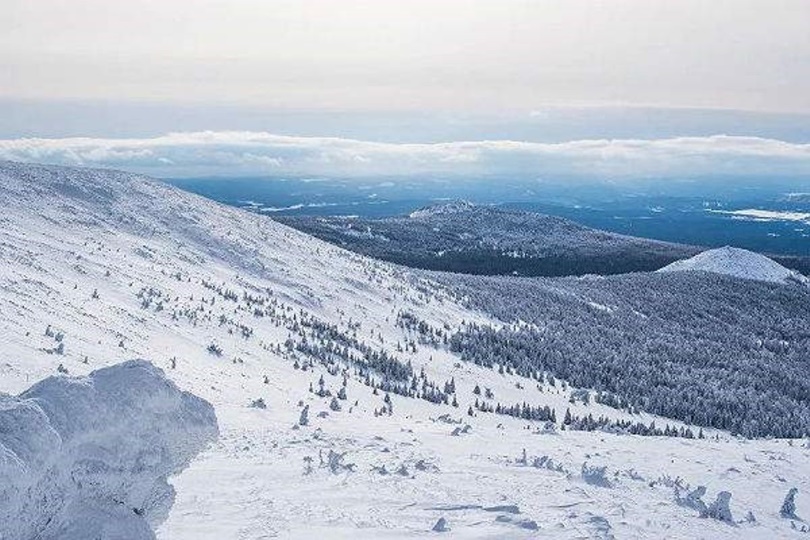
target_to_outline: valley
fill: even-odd
[[[458,538],[795,538],[805,525],[798,518],[810,511],[802,496],[810,489],[806,424],[807,341],[806,290],[800,283],[776,284],[694,272],[583,279],[542,279],[524,289],[512,278],[461,276],[409,269],[347,251],[262,216],[219,204],[128,172],[0,163],[0,351],[0,391],[15,395],[51,374],[65,379],[135,358],[147,359],[179,387],[213,404],[220,436],[170,482],[177,491],[167,516],[143,516],[151,527],[141,534],[163,539],[308,538],[324,533],[333,538],[419,538],[442,532]],[[755,428],[747,439],[695,414],[653,415],[643,407],[655,405],[620,387],[602,389],[564,367],[588,364],[587,350],[618,339],[617,358],[661,351],[690,355],[676,341],[701,331],[687,319],[706,320],[704,339],[731,327],[714,320],[720,313],[752,318],[726,337],[731,344],[749,332],[747,346],[730,352],[773,370],[767,381],[791,380],[796,385],[773,405],[788,414],[789,437]],[[568,362],[519,362],[510,333],[568,346]],[[665,365],[687,366],[670,387],[676,394],[691,382],[698,388],[736,372],[736,366],[721,359],[706,372],[674,355]],[[475,328],[504,340],[499,348],[463,347],[463,340]],[[791,487],[799,488],[797,518],[780,516],[781,505]],[[663,307],[681,315],[644,325]],[[626,382],[625,372],[605,363],[605,375]],[[603,389],[631,402],[617,407]],[[746,413],[753,421],[764,409],[758,405]]]

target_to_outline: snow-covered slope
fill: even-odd
[[[132,361],[98,370],[83,378],[56,376],[45,379],[17,397],[0,396],[0,518],[0,538],[35,538],[45,540],[85,540],[89,538],[119,538],[123,540],[147,540],[154,537],[151,527],[166,519],[176,494],[166,479],[185,468],[194,456],[217,436],[217,425],[212,406],[203,400],[178,389],[154,365],[141,361]]]
[[[702,271],[709,272],[747,279],[777,283],[808,283],[808,278],[779,264],[765,256],[743,249],[726,246],[726,247],[708,250],[688,259],[677,261],[661,269],[660,272],[692,271]]]
[[[676,422],[571,399],[573,390],[557,381],[536,381],[465,363],[440,343],[425,343],[404,321],[418,321],[434,331],[452,332],[463,320],[498,323],[458,305],[434,283],[410,278],[405,270],[344,251],[255,214],[229,208],[131,174],[0,162],[0,391],[18,393],[58,369],[82,376],[106,364],[146,357],[178,385],[214,404],[221,437],[172,482],[177,492],[175,505],[157,532],[158,538],[177,540],[289,538],[422,538],[443,518],[454,538],[794,538],[796,533],[778,511],[789,488],[799,487],[798,515],[810,513],[802,494],[810,490],[809,449],[799,441],[772,440],[740,441],[721,432],[707,432],[706,440],[561,430],[564,411],[682,427]],[[552,424],[481,412],[466,413],[477,400],[553,407],[559,420]],[[697,485],[706,485],[706,505],[726,490],[732,494],[730,509],[737,524],[699,517],[699,504],[685,494]],[[391,379],[417,385],[418,400],[381,388],[386,371]],[[430,396],[452,382],[449,403],[432,403]],[[757,523],[745,519],[750,510]]]

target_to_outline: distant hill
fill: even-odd
[[[785,267],[763,255],[746,250],[727,246],[722,248],[708,250],[689,259],[675,262],[661,269],[660,272],[701,271],[727,275],[746,279],[779,283],[797,282],[807,283],[808,279],[800,274]]]
[[[701,253],[706,248],[624,235],[588,227],[560,217],[487,205],[477,205],[464,201],[455,201],[423,208],[401,217],[371,218],[331,216],[278,216],[276,220],[324,240],[361,254],[415,268],[479,275],[509,275],[559,277],[591,274],[608,275],[658,270],[672,263]],[[771,256],[780,264],[804,274],[810,273],[810,259],[796,256]]]
[[[530,212],[475,205],[462,201],[433,206],[413,212],[409,216],[377,219],[336,217],[279,217],[279,221],[320,238],[365,255],[417,268],[483,275],[559,276],[591,274],[614,274],[656,270],[673,262],[699,253],[701,248],[628,236],[590,228],[562,218]]]

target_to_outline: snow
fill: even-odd
[[[744,209],[740,210],[729,211],[715,210],[709,210],[714,213],[730,215],[741,218],[746,218],[759,221],[787,221],[810,222],[810,213],[805,212],[785,211],[777,211],[758,209]]]
[[[136,175],[0,162],[0,391],[16,394],[63,366],[73,377],[133,358],[146,358],[179,387],[213,404],[221,436],[193,459],[204,437],[179,436],[196,425],[187,416],[157,415],[155,433],[143,430],[163,402],[170,411],[179,401],[116,386],[149,413],[141,420],[120,409],[95,408],[112,431],[100,439],[120,441],[110,459],[128,460],[158,440],[179,453],[144,454],[143,464],[160,476],[173,474],[190,458],[188,467],[168,480],[176,491],[175,502],[162,523],[158,503],[148,523],[160,540],[200,540],[286,538],[418,538],[438,534],[454,538],[656,538],[767,539],[795,538],[796,533],[778,512],[790,488],[798,488],[796,515],[810,515],[806,494],[810,488],[810,449],[803,441],[738,439],[709,429],[705,440],[552,430],[515,418],[482,413],[467,417],[475,384],[493,391],[500,402],[553,406],[561,418],[564,410],[679,426],[671,420],[622,412],[597,404],[569,403],[572,391],[465,363],[445,348],[419,345],[416,352],[399,352],[396,346],[416,337],[396,324],[397,312],[406,311],[436,327],[458,328],[462,320],[498,324],[455,303],[439,286],[410,276],[407,270],[344,251],[255,214],[229,208]],[[375,415],[384,401],[348,369],[347,399],[336,412],[329,407],[331,399],[307,391],[322,375],[333,396],[344,380],[318,363],[298,370],[283,344],[301,339],[291,320],[315,317],[405,360],[437,382],[455,379],[459,408],[392,395],[393,415]],[[706,505],[728,490],[734,518],[753,512],[758,522],[733,525],[700,516],[676,502],[676,490],[706,486]],[[256,316],[246,294],[275,302],[275,315]],[[603,467],[611,488],[586,482],[581,472]],[[138,538],[123,519],[105,533]],[[131,506],[150,499],[138,480]],[[73,382],[62,376],[46,384],[85,385],[98,376]],[[61,457],[56,478],[63,482],[71,460]],[[341,454],[343,467],[330,467],[330,452]],[[297,425],[303,407],[309,406],[308,426]],[[220,357],[205,350],[214,341],[224,350]],[[20,530],[4,533],[6,538],[33,538]],[[0,498],[2,516],[17,513]],[[444,517],[447,533],[430,531]],[[469,432],[453,437],[453,429],[470,424]],[[208,286],[235,293],[231,300]],[[195,442],[190,448],[171,447],[183,441]],[[50,444],[46,430],[37,447]],[[266,408],[250,406],[261,398]],[[239,325],[253,330],[246,338]]]
[[[167,478],[185,468],[196,454],[217,437],[217,425],[213,407],[202,399],[178,390],[159,369],[143,361],[131,361],[95,371],[85,377],[73,378],[62,376],[49,377],[16,397],[4,396],[0,401],[0,538],[80,540],[89,538],[133,540],[154,538],[153,527],[165,519],[174,500],[174,490],[167,482]]]
[[[462,213],[468,211],[476,206],[474,203],[464,200],[459,200],[430,206],[413,211],[408,215],[412,219],[422,219],[440,215],[445,215],[457,213]]]
[[[675,262],[659,270],[659,272],[694,271],[702,271],[716,273],[746,279],[777,283],[808,283],[808,279],[796,272],[786,268],[765,256],[743,249],[726,246],[722,248],[707,250],[691,258]]]

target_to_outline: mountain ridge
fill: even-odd
[[[503,370],[467,360],[452,350],[473,324],[496,334],[513,324],[492,314],[524,315],[506,305],[462,303],[463,290],[428,276],[341,249],[266,218],[194,196],[140,176],[119,172],[0,163],[0,313],[0,392],[20,393],[36,380],[56,374],[83,375],[107,365],[143,357],[162,369],[173,383],[213,404],[219,424],[220,437],[173,480],[177,500],[166,516],[144,514],[158,538],[176,540],[267,537],[410,538],[427,535],[440,519],[459,536],[531,538],[542,528],[562,539],[631,535],[652,540],[677,529],[687,536],[789,538],[796,533],[777,514],[789,484],[810,490],[810,474],[795,465],[806,458],[802,444],[782,439],[737,440],[726,431],[706,427],[701,439],[696,425],[623,407],[593,388],[575,387],[534,366],[534,376],[519,375],[505,362],[508,349],[486,348],[487,361],[497,360]],[[646,274],[616,286],[609,278],[542,280],[536,286],[552,291],[527,320],[540,332],[567,325],[577,341],[577,317],[586,309],[603,329],[643,329],[656,312],[639,313],[629,292],[670,277]],[[707,504],[724,490],[733,493],[730,507],[736,519],[753,511],[758,524],[700,519],[697,512],[678,503],[697,485],[707,485]],[[763,318],[764,344],[750,346],[765,362],[802,343],[769,338],[782,327]],[[773,304],[793,289],[724,279],[740,298],[749,292]],[[666,299],[683,320],[698,307],[675,302],[678,291],[666,289]],[[489,278],[528,305],[533,298],[512,287],[513,278]],[[691,283],[712,286],[705,276],[693,275],[680,288],[688,295]],[[615,326],[622,312],[632,317],[633,326]],[[722,304],[700,314],[712,317],[729,306]]]
[[[362,254],[395,263],[424,269],[488,275],[558,276],[592,274],[611,274],[655,270],[677,260],[699,253],[701,248],[629,236],[590,228],[564,218],[488,205],[477,205],[462,201],[426,207],[404,217],[381,218],[305,217],[278,216],[274,219],[322,239]]]

